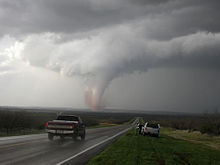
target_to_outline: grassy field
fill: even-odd
[[[176,165],[182,164],[191,165],[215,165],[220,164],[220,150],[204,145],[200,143],[194,143],[190,141],[179,139],[174,138],[167,135],[169,130],[163,130],[160,138],[155,137],[136,135],[134,128],[124,136],[111,145],[104,151],[91,160],[87,165],[104,165],[102,164],[109,165],[152,165],[156,164],[163,165],[171,165],[175,164]]]
[[[162,128],[161,130],[162,134],[168,135],[177,139],[187,140],[192,142],[208,146],[218,150],[220,150],[220,136],[215,136],[206,134],[202,134],[198,131],[194,131],[190,132],[187,130],[178,130],[170,128]]]
[[[108,122],[104,123],[100,123],[97,125],[87,127],[88,129],[95,128],[100,128],[107,127],[118,126],[124,124],[122,125],[130,124],[134,122],[136,118],[132,118],[131,120],[123,123],[118,124],[112,123],[106,123]]]
[[[100,124],[92,126],[87,127],[88,129],[97,128],[111,127],[114,126],[119,126],[120,124],[104,123],[100,123]]]

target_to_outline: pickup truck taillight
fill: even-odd
[[[48,121],[46,124],[46,129],[48,126]]]
[[[74,128],[75,124],[74,126],[74,122],[72,125],[72,128]]]

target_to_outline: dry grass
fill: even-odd
[[[170,128],[163,128],[161,129],[163,134],[173,137],[177,139],[187,140],[193,142],[193,143],[197,143],[205,145],[216,149],[220,150],[220,136],[214,136],[206,134],[202,134],[198,131],[193,131],[191,132],[187,130],[178,130]]]

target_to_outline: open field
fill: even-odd
[[[88,129],[93,128],[102,128],[107,127],[118,126],[121,124],[117,124],[105,123],[100,123],[100,124],[88,127],[87,126]]]
[[[220,114],[216,112],[217,113],[203,114],[192,114],[170,113],[158,113],[142,112],[134,111],[129,113],[125,111],[123,112],[119,110],[107,110],[103,111],[79,110],[75,109],[71,110],[59,109],[47,109],[41,108],[33,109],[10,107],[4,108],[0,106],[0,136],[9,136],[22,134],[31,134],[41,132],[44,130],[45,124],[47,121],[55,119],[57,115],[61,113],[68,114],[73,114],[81,117],[84,122],[88,128],[92,127],[94,128],[112,126],[128,122],[132,123],[136,116],[142,116],[142,122],[147,121],[152,121],[160,123],[164,127],[171,127],[175,129],[186,130],[210,134],[211,135],[220,135]]]
[[[170,128],[162,128],[161,130],[162,134],[168,135],[177,139],[187,140],[192,142],[195,143],[206,145],[215,149],[216,149],[220,150],[220,136],[215,136],[206,134],[202,134],[198,131],[180,130],[178,130]]]
[[[32,111],[16,110],[16,111],[12,109],[10,110],[0,110],[0,137],[8,136],[23,135],[31,134],[40,133],[44,132],[44,130],[46,122],[55,119],[60,112],[52,111],[50,112],[41,110],[40,112],[36,111]],[[94,112],[90,111],[90,112],[68,111],[64,111],[61,113],[68,114],[73,114],[81,117],[87,128],[97,128],[104,127],[115,126],[128,122],[133,119],[134,119],[134,115],[132,114],[111,113],[103,112]]]
[[[127,133],[127,134],[111,145],[104,151],[90,161],[87,165],[126,165],[148,165],[152,164],[167,165],[176,164],[199,165],[215,165],[220,164],[220,150],[215,148],[204,145],[200,143],[194,143],[190,141],[179,139],[174,138],[167,135],[169,130],[167,129],[163,131],[160,138],[157,138],[149,136],[145,136],[137,135],[133,129]],[[180,132],[176,132],[177,135]]]

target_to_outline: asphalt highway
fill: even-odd
[[[66,138],[62,140],[57,136],[53,141],[49,141],[46,134],[41,134],[18,136],[10,137],[6,137],[0,138],[0,165],[7,164],[26,165],[50,165],[59,164],[57,165],[66,164],[85,164],[94,156],[104,149],[111,143],[122,135],[130,129],[132,125],[120,125],[122,126],[117,126],[101,128],[89,129],[86,130],[86,138],[83,142],[79,139],[74,141],[70,138]]]

